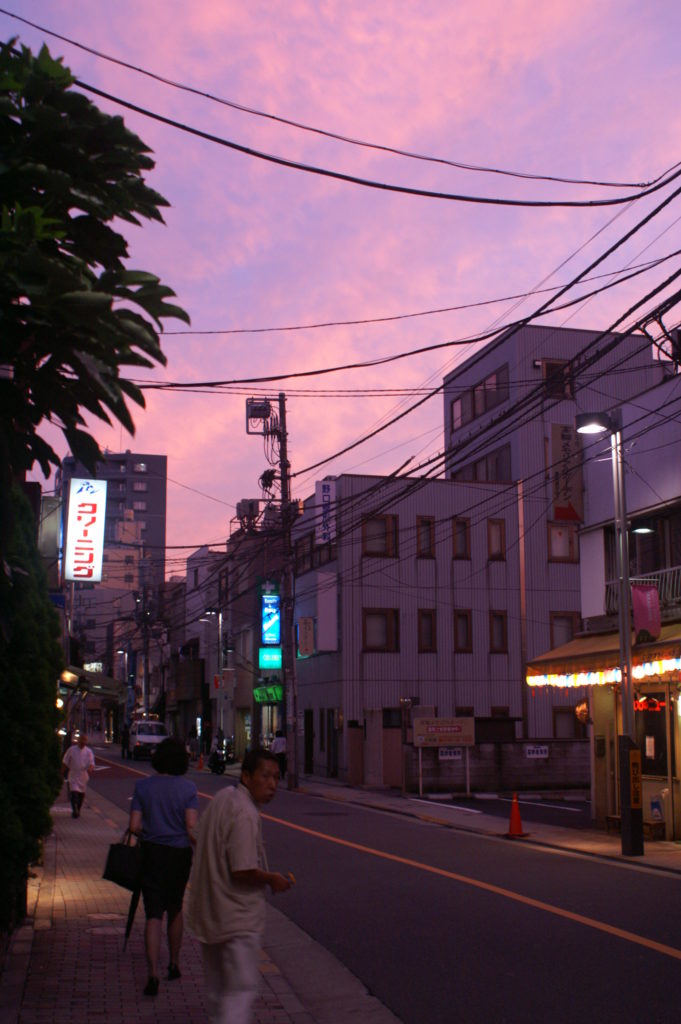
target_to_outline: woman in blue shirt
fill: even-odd
[[[177,737],[169,737],[159,744],[152,758],[152,766],[158,774],[141,779],[136,783],[131,805],[129,829],[143,840],[143,859],[142,892],[146,916],[145,947],[148,969],[148,980],[143,994],[156,997],[159,987],[158,962],[160,950],[163,915],[167,914],[167,938],[169,950],[168,981],[181,977],[178,963],[183,931],[182,903],[191,868],[193,832],[198,820],[198,794],[195,784],[184,777],[190,760],[183,744]]]

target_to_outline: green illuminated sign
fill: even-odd
[[[282,647],[274,647],[266,648],[260,647],[258,665],[259,669],[281,669],[282,665]]]
[[[280,703],[283,699],[283,686],[279,684],[256,687],[253,692],[254,701],[259,704],[266,703]]]

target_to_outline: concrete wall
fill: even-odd
[[[588,792],[590,785],[590,750],[588,740],[549,740],[536,743],[498,743],[477,745],[469,749],[471,792],[477,792],[561,790],[579,788]],[[424,792],[443,792],[464,793],[466,788],[466,770],[465,749],[460,760],[438,761],[438,750],[434,748],[422,750]],[[418,750],[410,746],[407,751],[408,790],[418,791]],[[548,758],[526,757],[527,748],[548,747]]]

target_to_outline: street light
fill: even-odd
[[[219,678],[219,685],[217,697],[217,707],[218,729],[224,734],[224,699],[223,676],[223,616],[222,609],[208,608],[200,619],[203,622],[211,621],[213,617],[217,616],[218,637],[217,638],[217,674]]]
[[[629,554],[622,443],[622,417],[619,409],[609,413],[585,413],[576,415],[576,431],[583,434],[598,434],[606,432],[610,434],[613,481],[614,515],[618,580],[618,612],[620,656],[622,731],[618,738],[621,834],[622,854],[628,856],[643,856],[643,823],[641,789],[641,765],[640,752],[635,740],[631,640],[631,601],[629,577]]]

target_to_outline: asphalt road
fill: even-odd
[[[451,1024],[455,1022],[599,1022],[676,1022],[679,1018],[677,986],[681,967],[680,905],[681,879],[625,863],[617,864],[448,829],[414,820],[281,790],[263,814],[265,839],[271,868],[293,872],[298,882],[292,891],[276,898],[276,906],[336,956],[406,1024]],[[113,763],[97,773],[92,785],[121,806],[126,806],[137,771],[149,772],[148,764],[122,767]],[[225,780],[205,774],[196,777],[204,801],[225,784]]]

